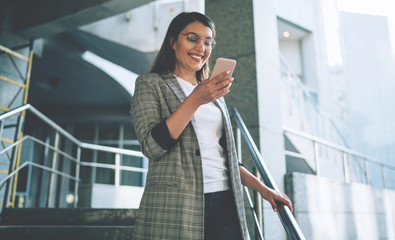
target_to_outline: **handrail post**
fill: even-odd
[[[3,120],[0,120],[0,142],[1,142],[3,130],[4,124],[3,125]]]
[[[120,186],[120,155],[121,154],[117,153],[115,155],[115,186]]]
[[[108,169],[116,170],[117,179],[115,183],[119,186],[121,182],[121,170],[142,172],[146,174],[147,170],[143,168],[122,166],[121,161],[122,155],[126,155],[145,158],[141,151],[137,151],[87,143],[81,142],[65,130],[29,104],[21,106],[4,113],[0,114],[0,133],[2,137],[5,121],[6,119],[12,116],[18,115],[17,130],[15,137],[22,136],[23,123],[24,111],[28,110],[34,115],[45,122],[52,128],[55,135],[53,143],[46,141],[42,141],[34,137],[28,135],[16,141],[4,149],[0,150],[0,155],[12,150],[16,153],[16,149],[24,140],[29,139],[45,147],[45,165],[41,165],[30,161],[26,161],[20,166],[16,166],[19,162],[12,159],[19,158],[13,152],[10,157],[10,167],[8,175],[3,179],[0,180],[0,190],[6,187],[2,209],[6,207],[13,206],[12,196],[11,192],[16,185],[17,174],[27,165],[29,169],[28,177],[31,177],[31,166],[39,168],[52,173],[40,181],[47,181],[47,189],[45,202],[38,202],[46,206],[54,202],[56,205],[56,195],[58,192],[53,193],[57,186],[57,179],[55,176],[61,176],[75,181],[74,190],[74,207],[78,206],[78,196],[81,166],[92,166],[93,168],[100,167]],[[93,164],[82,161],[82,156],[81,151],[86,148],[96,153],[95,158],[97,157],[97,151],[102,151],[116,154],[116,166],[108,164],[98,164],[96,159]],[[73,161],[76,165],[75,176],[57,170],[60,156]],[[77,152],[75,157],[60,149],[63,138],[72,141],[76,146]],[[52,157],[51,165],[46,167],[48,159]]]
[[[49,186],[47,198],[47,207],[54,207],[55,205],[55,199],[52,194],[54,189],[56,188],[55,184],[56,178],[55,180],[56,175],[53,171],[50,175]],[[52,161],[51,168],[52,170],[56,170],[57,166],[57,159],[58,155],[56,150],[55,152],[53,149]],[[59,147],[59,133],[57,130],[55,134],[54,147],[57,151]]]
[[[75,178],[78,179],[79,179],[80,171],[81,153],[81,148],[82,147],[78,146],[77,151],[77,156],[76,169],[76,173]],[[74,208],[76,208],[78,203],[78,199],[79,181],[77,180],[75,180],[74,191]]]
[[[343,165],[344,175],[345,183],[349,183],[349,175],[348,164],[347,153],[343,152]]]
[[[5,191],[4,195],[3,208],[4,210],[4,207],[8,207],[11,195],[13,195],[12,191],[13,189],[13,184],[15,180],[15,177],[11,177],[7,182]],[[10,164],[9,165],[9,173],[13,172],[17,167],[16,165],[17,163],[18,148],[18,144],[12,151]],[[14,141],[16,142],[21,134],[22,130],[22,125],[24,114],[20,114],[17,119],[16,129],[14,137]]]
[[[256,226],[256,231],[259,236],[261,240],[264,240],[262,232],[262,205],[260,199],[259,194],[255,193],[254,203],[253,203],[247,187],[244,187],[246,194],[246,196],[250,205]],[[239,161],[242,162],[242,146],[241,135],[241,131],[239,127],[236,127],[236,150],[238,158]],[[254,168],[254,175],[258,177],[259,179],[259,174],[256,168]]]
[[[262,228],[263,223],[262,225],[262,202],[260,194],[256,191],[255,192],[255,201],[254,205],[257,213],[258,222],[261,228]],[[261,182],[261,178],[258,170],[256,169],[258,168],[254,168],[254,174]]]
[[[241,139],[241,135],[240,128],[236,127],[236,147],[238,158],[239,161],[242,162],[242,152]]]
[[[386,176],[384,167],[385,166],[381,165],[382,174],[383,178],[383,187],[386,188],[387,188]]]
[[[314,159],[316,171],[316,175],[318,176],[320,175],[319,158],[319,147],[317,142],[313,140],[314,152]]]
[[[244,186],[244,188],[247,200],[248,200],[252,214],[254,218],[255,223],[259,223],[259,221],[258,217],[256,213],[256,211],[254,211],[254,205],[251,198],[248,188]],[[258,235],[261,240],[264,240],[262,231],[261,226],[257,226],[256,228]]]
[[[367,159],[363,160],[365,161],[365,170],[366,184],[369,185],[370,185],[369,172],[368,167],[368,163]]]

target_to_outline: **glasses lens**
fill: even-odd
[[[214,48],[216,44],[216,42],[213,38],[210,45],[212,49],[213,48]]]
[[[190,43],[192,43],[196,44],[200,42],[200,37],[199,37],[195,35],[187,35],[187,38]]]
[[[200,36],[199,36],[195,34],[186,34],[187,38],[188,42],[189,42],[195,45],[200,43],[201,39]],[[214,39],[209,38],[205,40],[204,44],[205,46],[210,48],[214,48],[214,47],[216,43]]]

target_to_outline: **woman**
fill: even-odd
[[[227,239],[249,239],[246,223],[242,189],[242,184],[257,190],[276,209],[275,201],[280,201],[292,208],[291,203],[287,197],[268,188],[239,164],[237,160],[229,115],[223,97],[228,93],[233,81],[226,71],[208,80],[209,66],[208,61],[215,43],[215,24],[203,14],[193,12],[191,13],[182,13],[174,18],[169,27],[162,46],[151,68],[150,73],[138,77],[134,96],[132,101],[131,114],[133,124],[144,155],[150,160],[145,191],[141,201],[132,239]]]

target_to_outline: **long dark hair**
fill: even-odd
[[[168,29],[165,37],[161,47],[153,63],[149,72],[154,73],[158,73],[162,74],[174,70],[177,60],[175,56],[174,50],[172,47],[177,40],[180,33],[187,25],[196,21],[200,22],[204,25],[210,28],[213,34],[213,38],[215,38],[215,26],[212,20],[203,14],[196,12],[183,12],[175,17],[171,22]],[[208,77],[209,71],[209,58],[201,69],[196,72],[196,77],[199,82]]]

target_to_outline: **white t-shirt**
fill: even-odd
[[[213,192],[229,190],[230,186],[228,174],[228,170],[225,164],[226,160],[223,148],[219,145],[219,140],[222,136],[223,130],[222,114],[220,109],[212,102],[199,106],[193,117],[195,124],[195,129],[199,143],[203,169],[204,193],[208,193]],[[176,77],[184,92],[188,96],[190,95],[196,86],[178,77]]]

